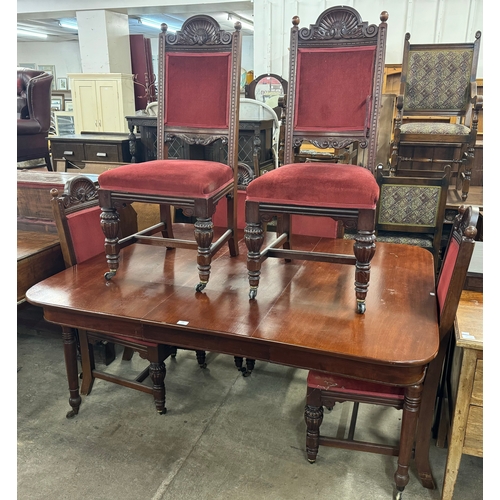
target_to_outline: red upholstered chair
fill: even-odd
[[[43,158],[49,171],[53,170],[47,141],[51,119],[51,87],[54,76],[46,72],[23,68],[17,68],[17,162]]]
[[[209,279],[212,257],[227,242],[232,257],[238,255],[236,206],[238,165],[238,118],[241,53],[240,22],[235,23],[235,32],[222,31],[215,19],[205,15],[196,15],[186,20],[177,34],[167,33],[167,26],[163,23],[159,41],[159,60],[158,137],[157,160],[121,166],[99,175],[99,203],[102,209],[101,222],[105,237],[106,254],[109,270],[104,276],[109,280],[116,274],[119,264],[120,240],[118,236],[119,219],[116,206],[134,202],[160,204],[161,224],[135,235],[134,242],[159,245],[171,248],[188,248],[197,249],[199,280],[195,291],[203,291]],[[177,137],[190,145],[209,145],[218,139],[227,144],[227,162],[197,160],[167,159],[168,143]],[[182,208],[184,212],[196,218],[194,229],[195,241],[176,239],[173,233],[170,206]],[[213,217],[219,200],[227,198],[227,230],[213,243]],[[154,236],[160,229],[163,236]]]
[[[370,262],[375,252],[375,214],[379,190],[374,174],[377,130],[383,74],[388,13],[382,12],[380,25],[368,25],[353,8],[339,6],[326,9],[309,28],[299,29],[299,17],[293,17],[291,30],[289,83],[286,108],[284,165],[252,181],[247,188],[245,241],[248,249],[247,263],[250,286],[250,299],[256,298],[262,262],[269,257],[316,260],[356,265],[355,286],[358,313],[364,313],[370,270]],[[294,251],[292,247],[292,234],[291,219],[294,214],[330,217],[351,226],[357,225],[354,246],[354,256]],[[344,148],[355,142],[367,150],[366,161],[363,166],[317,162],[311,163],[294,163],[294,154],[304,140],[320,148]],[[263,222],[267,222],[276,214],[281,220],[280,236],[261,252],[264,237]]]
[[[82,382],[80,390],[81,394],[88,395],[91,391],[96,378],[139,390],[153,395],[158,413],[162,414],[166,412],[165,403],[165,389],[164,380],[166,371],[164,361],[169,356],[175,356],[177,348],[172,346],[149,342],[121,335],[87,331],[79,329],[78,334],[82,368]],[[104,252],[104,235],[100,226],[100,207],[98,206],[97,187],[91,179],[82,175],[69,180],[67,192],[60,194],[57,189],[51,189],[53,212],[66,268],[72,267]],[[94,345],[98,342],[106,342],[124,346],[123,360],[130,360],[134,352],[138,352],[141,357],[149,361],[150,365],[133,379],[114,374],[96,368],[94,356]],[[137,231],[137,218],[135,212],[130,205],[119,210],[122,221],[120,228],[124,237]],[[196,351],[198,362],[203,369],[206,365],[204,351]],[[149,375],[154,383],[152,387],[142,383]]]
[[[394,407],[399,410],[411,402],[405,400],[404,387],[396,387],[314,371],[310,371],[307,380],[307,391],[305,413],[305,420],[307,428],[306,448],[308,462],[315,462],[320,445],[398,456],[399,452],[399,444],[393,445],[377,442],[359,441],[354,438],[359,403],[364,403]],[[421,465],[421,469],[429,471],[429,476],[421,477],[424,486],[430,488],[435,487],[428,462],[429,444],[437,390],[443,363],[470,260],[472,256],[479,212],[478,208],[470,206],[466,209],[462,205],[454,222],[441,270],[439,275],[435,294],[438,303],[439,319],[440,347],[437,357],[429,364],[425,380],[417,432],[415,441],[420,443],[420,454],[415,457]],[[347,437],[337,437],[322,436],[319,431],[323,420],[323,407],[332,408],[336,403],[347,402],[354,402],[352,415]],[[405,332],[401,332],[403,342]]]

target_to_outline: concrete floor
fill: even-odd
[[[268,500],[392,499],[396,458],[321,446],[316,464],[308,464],[305,455],[305,427],[303,416],[306,386],[306,371],[260,362],[250,377],[243,378],[236,369],[231,356],[208,353],[206,370],[198,368],[194,352],[179,350],[176,360],[167,359],[167,415],[157,415],[151,395],[96,379],[92,393],[83,397],[80,413],[73,419],[65,419],[69,404],[61,336],[57,327],[44,322],[38,309],[27,304],[18,305],[17,365],[17,499],[22,500],[114,500],[224,500],[232,498]],[[397,440],[401,413],[391,408],[365,407],[360,409],[357,439],[365,439],[364,431],[385,437],[389,442]],[[480,458],[463,456],[454,499],[474,500],[483,498],[483,462]],[[447,450],[431,446],[431,460],[438,490],[428,490],[421,487],[413,466],[403,499],[440,499]],[[344,403],[325,413],[322,434],[335,433],[348,424],[349,404]],[[121,350],[117,349],[117,359],[107,367],[115,371],[139,371],[147,365],[137,354],[128,362],[121,361]]]

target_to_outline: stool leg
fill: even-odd
[[[119,216],[118,211],[114,208],[101,207],[101,214],[100,218],[101,222],[101,227],[105,236],[105,249],[106,257],[109,268],[109,271],[104,274],[105,280],[110,280],[116,273],[119,266],[119,254],[120,250],[118,234],[119,234]]]
[[[211,253],[210,248],[213,238],[213,224],[211,216],[210,218],[198,218],[194,224],[195,230],[195,237],[198,247],[198,252],[197,261],[200,281],[196,287],[196,291],[199,292],[205,288],[209,279],[211,264]]]

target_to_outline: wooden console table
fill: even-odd
[[[395,480],[401,490],[409,481],[408,467],[411,458],[424,375],[428,364],[437,355],[439,340],[433,257],[425,248],[379,242],[373,261],[365,315],[357,314],[354,286],[354,266],[318,262],[296,261],[286,264],[277,259],[268,259],[257,300],[249,300],[244,242],[240,240],[240,255],[231,259],[225,249],[213,260],[210,281],[202,294],[194,292],[198,277],[195,252],[180,248],[168,253],[161,247],[136,244],[124,248],[121,253],[122,264],[113,280],[107,282],[103,276],[107,266],[104,256],[100,255],[35,285],[27,293],[28,302],[43,308],[45,320],[62,325],[70,396],[71,416],[77,414],[81,403],[74,328],[110,332],[186,348],[211,351],[307,369],[321,370],[405,387],[406,401],[403,411],[401,448]],[[295,247],[352,254],[353,241],[301,236],[295,239]],[[419,474],[430,475],[430,465],[420,464]]]
[[[448,377],[451,388],[451,395],[453,411],[451,419],[451,431],[448,436],[448,452],[441,500],[451,500],[459,470],[462,454],[472,455],[479,457],[483,457],[483,293],[463,290],[454,327],[454,347],[453,360]]]

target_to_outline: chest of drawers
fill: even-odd
[[[129,144],[128,134],[83,133],[63,136],[54,136],[50,137],[51,150],[53,163],[58,167],[58,162],[64,162],[65,159],[78,168],[84,168],[84,162],[115,163],[129,163],[131,159]]]

